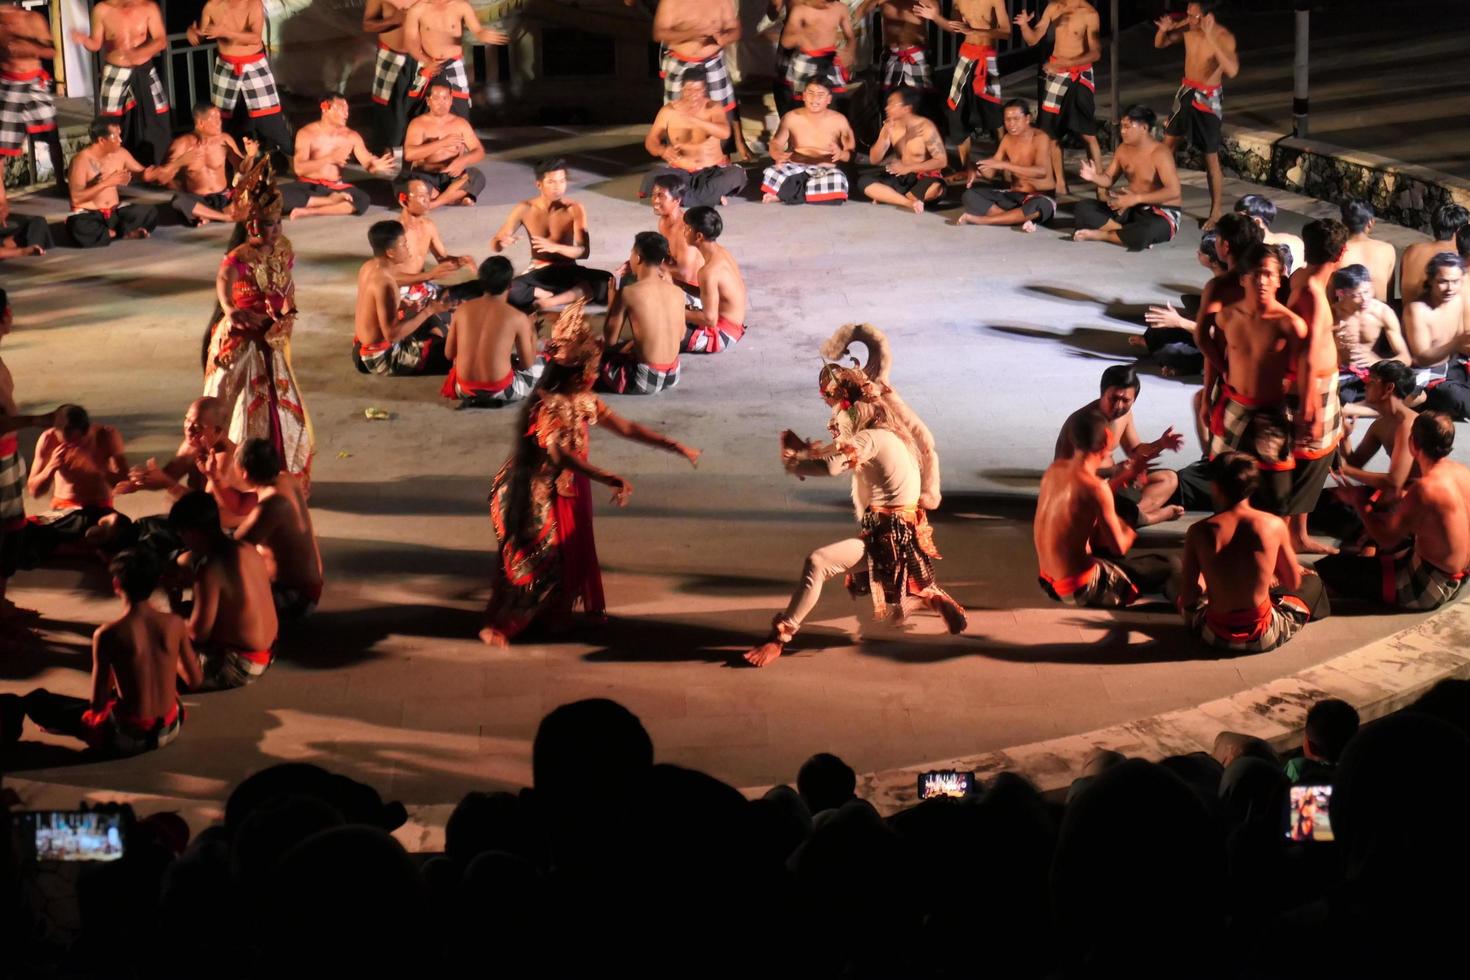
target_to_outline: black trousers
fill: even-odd
[[[139,229],[151,232],[157,226],[158,216],[156,206],[145,204],[127,204],[112,210],[110,216],[98,211],[84,210],[71,215],[66,219],[65,226],[79,248],[95,248],[109,246],[114,236],[109,233],[114,231],[119,238]]]

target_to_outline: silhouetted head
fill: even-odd
[[[856,775],[853,769],[837,756],[829,753],[817,753],[804,762],[797,775],[797,792],[813,815],[841,806],[855,798]]]

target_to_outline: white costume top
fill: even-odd
[[[871,428],[838,440],[832,452],[822,458],[831,475],[839,475],[845,470],[851,470],[853,477],[853,499],[859,515],[870,507],[889,508],[914,507],[918,503],[921,486],[920,467],[912,451],[898,435],[886,429]]]

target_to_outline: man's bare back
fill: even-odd
[[[1408,246],[1403,253],[1400,265],[1400,285],[1399,294],[1402,301],[1402,308],[1407,310],[1410,304],[1421,299],[1425,290],[1428,263],[1436,254],[1456,252],[1456,245],[1453,239],[1447,241],[1417,242]]]
[[[1339,267],[1345,268],[1358,263],[1368,269],[1373,288],[1374,298],[1381,302],[1387,301],[1397,261],[1397,253],[1393,245],[1364,236],[1350,239],[1345,247]]]
[[[748,300],[747,290],[737,263],[727,249],[714,243],[707,243],[704,252],[705,261],[697,276],[702,304],[712,327],[719,320],[725,320],[738,326],[745,326]]]
[[[533,323],[527,315],[509,306],[504,297],[483,296],[463,302],[454,312],[445,349],[446,357],[452,361],[457,376],[468,381],[483,384],[493,384],[510,375],[514,366],[527,371],[535,362],[535,331]],[[517,365],[512,365],[511,356],[513,352],[517,355]]]
[[[132,605],[123,616],[98,628],[92,637],[98,669],[110,673],[118,696],[117,714],[140,719],[161,718],[172,710],[176,702],[176,680],[184,670],[190,669],[187,661],[194,660],[192,671],[197,680],[197,659],[189,639],[186,623],[178,615],[162,612],[145,602]]]
[[[198,618],[190,622],[193,642],[244,652],[267,651],[276,641],[279,625],[265,561],[253,546],[227,538],[208,558],[199,572],[194,586],[196,617],[201,607],[213,612],[213,620],[206,635],[200,635]]]
[[[1106,485],[1095,473],[1087,472],[1078,459],[1071,457],[1052,463],[1042,476],[1034,523],[1033,538],[1040,572],[1056,579],[1070,578],[1085,573],[1091,566],[1091,542],[1101,520],[1104,507],[1111,509],[1111,494]]]
[[[1269,600],[1271,585],[1277,578],[1283,562],[1297,563],[1285,521],[1277,516],[1242,504],[1194,524],[1186,534],[1185,549],[1195,560],[1205,580],[1208,599],[1213,608],[1225,612],[1257,609]]]
[[[297,480],[283,470],[270,486],[258,488],[256,506],[240,525],[235,536],[237,540],[254,545],[265,563],[269,577],[278,587],[311,591],[322,587],[322,563],[306,498]]]
[[[625,314],[625,321],[631,332],[633,353],[643,364],[666,365],[677,360],[685,330],[685,292],[661,276],[652,276],[634,283],[622,290],[619,295]],[[735,320],[740,325],[744,320]]]

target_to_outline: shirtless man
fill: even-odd
[[[1405,610],[1432,610],[1444,604],[1458,594],[1470,562],[1470,471],[1447,458],[1454,446],[1455,426],[1447,415],[1426,411],[1413,421],[1408,449],[1420,476],[1407,486],[1397,503],[1387,507],[1363,497],[1352,498],[1369,535],[1383,552],[1376,555],[1336,555],[1320,559],[1315,568],[1332,595],[1383,603]],[[1405,541],[1412,546],[1399,550]]]
[[[364,213],[370,202],[367,192],[342,180],[342,168],[354,160],[371,175],[390,173],[394,165],[392,155],[371,156],[359,134],[347,126],[350,108],[345,97],[336,93],[327,93],[320,101],[321,119],[303,127],[297,135],[293,164],[297,180],[282,186],[283,209],[291,220],[308,217]]]
[[[684,72],[699,66],[704,70],[708,98],[723,106],[730,120],[733,148],[740,162],[749,162],[753,157],[747,146],[740,121],[739,106],[723,53],[724,48],[740,41],[742,30],[736,0],[659,0],[652,27],[653,39],[661,44],[660,76],[664,79],[664,104],[676,101],[681,94]]]
[[[470,101],[469,82],[463,56],[463,35],[468,33],[483,44],[506,45],[510,37],[504,32],[481,27],[474,9],[467,0],[418,0],[405,10],[403,29],[405,50],[418,64],[417,76],[408,93],[410,100],[419,100],[419,105],[411,107],[411,115],[424,111],[423,100],[428,82],[437,77],[446,80],[452,88],[452,112],[466,119],[469,115]]]
[[[1425,283],[1419,299],[1406,305],[1404,320],[1405,337],[1414,367],[1420,369],[1418,379],[1426,389],[1424,407],[1445,413],[1456,419],[1470,419],[1470,339],[1465,330],[1466,307],[1470,302],[1462,290],[1466,263],[1456,252],[1442,252],[1430,258],[1425,268]]]
[[[25,531],[20,568],[34,568],[63,546],[82,546],[87,531],[113,512],[113,486],[126,477],[128,470],[122,437],[114,427],[92,422],[84,407],[64,404],[56,411],[52,427],[44,431],[39,438],[26,487],[33,499],[51,492],[50,513],[33,519]]]
[[[1062,137],[1069,133],[1079,136],[1086,146],[1092,170],[1099,171],[1102,166],[1102,152],[1096,136],[1094,63],[1101,58],[1100,19],[1097,10],[1086,0],[1052,0],[1034,25],[1029,11],[1019,12],[1014,19],[1027,46],[1035,46],[1045,38],[1050,27],[1056,27],[1053,52],[1041,68],[1045,86],[1039,125],[1053,142],[1053,167],[1058,195],[1068,194],[1068,189],[1061,151]]]
[[[234,115],[243,100],[246,120],[243,132],[252,135],[256,140],[289,156],[293,152],[291,128],[283,114],[275,79],[265,51],[263,38],[267,17],[262,0],[206,0],[197,22],[189,26],[185,37],[195,46],[210,38],[217,42],[217,56],[211,78],[211,103],[225,114]]]
[[[1264,195],[1250,194],[1242,197],[1234,205],[1234,212],[1247,215],[1262,228],[1264,244],[1284,247],[1289,254],[1290,266],[1284,270],[1284,277],[1292,274],[1304,264],[1304,246],[1302,238],[1294,234],[1283,232],[1275,232],[1273,228],[1278,212],[1276,204]]]
[[[182,187],[171,200],[171,205],[190,225],[203,225],[212,222],[232,222],[232,217],[227,213],[232,195],[226,165],[238,167],[242,160],[258,152],[258,145],[247,136],[244,152],[231,136],[223,132],[221,110],[207,103],[198,103],[193,110],[194,130],[174,140],[170,147],[167,162],[157,169],[160,182],[170,182],[181,170],[183,174]]]
[[[1156,117],[1153,111],[1139,104],[1127,108],[1120,121],[1121,141],[1106,172],[1100,173],[1091,161],[1083,161],[1080,177],[1110,191],[1108,202],[1082,198],[1074,205],[1074,215],[1077,228],[1072,237],[1073,241],[1102,241],[1123,245],[1130,251],[1139,251],[1171,241],[1177,233],[1182,205],[1181,188],[1172,153],[1151,136]],[[1120,176],[1127,182],[1127,192],[1120,192],[1114,188]],[[1056,177],[1060,191],[1061,176],[1059,171]]]
[[[962,35],[946,104],[950,138],[956,140],[961,169],[968,166],[973,142],[977,137],[1002,139],[1003,116],[1002,95],[995,42],[1011,38],[1012,26],[1004,0],[955,0],[952,6],[953,19],[944,17],[935,0],[923,0],[914,7],[920,17],[931,21],[942,30]]]
[[[1116,514],[1113,494],[1097,470],[1111,464],[1116,443],[1108,418],[1096,409],[1079,411],[1068,420],[1065,437],[1075,451],[1053,462],[1042,476],[1033,532],[1041,589],[1055,600],[1069,605],[1110,608],[1131,604],[1143,592],[1160,592],[1170,576],[1168,562],[1151,556],[1131,561],[1122,560],[1135,541],[1137,533]]]
[[[740,269],[729,251],[716,243],[723,230],[723,221],[715,208],[691,208],[685,215],[685,237],[688,244],[699,251],[704,261],[697,276],[702,309],[685,311],[686,327],[681,352],[718,354],[734,346],[743,336],[747,329],[748,294]]]
[[[229,408],[220,398],[202,397],[191,403],[183,419],[183,435],[175,454],[162,467],[152,456],[141,465],[132,467],[114,489],[115,494],[125,494],[143,490],[164,491],[173,502],[193,491],[202,490],[215,498],[223,526],[228,530],[234,529],[254,503],[235,464],[237,446],[228,438]],[[104,540],[104,545],[118,541],[130,547],[139,538],[161,531],[159,518],[144,518],[135,523],[141,527],[129,529],[120,519],[103,522],[122,525]],[[171,529],[163,536],[169,540],[170,551],[177,542]]]
[[[864,0],[853,13],[853,20],[860,20],[869,15],[874,7],[878,7],[881,15],[885,50],[882,57],[881,72],[883,91],[887,93],[901,87],[910,87],[926,92],[934,90],[933,71],[928,61],[926,48],[928,36],[925,18],[920,12],[921,6],[927,6],[924,0]]]
[[[1408,448],[1411,426],[1419,414],[1405,403],[1415,389],[1413,370],[1405,364],[1392,360],[1383,360],[1374,364],[1367,372],[1365,404],[1378,414],[1356,446],[1348,447],[1346,437],[1343,444],[1346,451],[1341,462],[1340,475],[1357,482],[1362,487],[1337,487],[1329,491],[1336,496],[1365,490],[1365,496],[1378,492],[1391,496],[1396,495],[1408,482],[1413,471],[1413,460]],[[1380,448],[1388,455],[1390,465],[1387,472],[1370,472],[1363,469],[1374,457]]]
[[[486,176],[475,166],[485,157],[483,145],[467,120],[451,113],[454,92],[445,78],[437,77],[428,82],[427,112],[415,117],[408,125],[403,148],[404,166],[409,169],[409,178],[425,181],[434,192],[433,207],[457,205],[473,206],[484,189]]]
[[[857,143],[847,117],[830,108],[832,93],[820,80],[811,80],[804,91],[803,105],[783,116],[769,146],[773,164],[764,170],[762,182],[762,202],[838,204],[847,201],[849,186],[847,176],[838,166],[850,159]]]
[[[199,688],[204,678],[185,623],[179,616],[155,609],[149,601],[159,583],[161,569],[155,557],[145,552],[123,551],[109,563],[113,591],[123,603],[122,616],[99,627],[93,635],[91,693],[87,699],[63,696],[39,688],[23,698],[0,694],[0,706],[7,714],[18,709],[44,730],[79,738],[90,748],[114,756],[134,755],[165,746],[177,737],[185,720],[176,695],[176,685],[188,690]],[[11,729],[10,737],[19,737],[19,727]]]
[[[92,121],[89,131],[92,142],[73,157],[68,177],[69,199],[73,210],[64,223],[79,248],[106,247],[114,238],[137,239],[149,237],[158,220],[157,209],[151,204],[131,203],[121,206],[117,187],[129,184],[135,174],[150,182],[159,176],[156,168],[143,166],[123,146],[119,124],[116,120],[99,116]]]
[[[670,253],[668,243],[660,233],[644,231],[637,234],[628,262],[636,281],[620,291],[615,313],[610,313],[604,332],[605,347],[598,378],[598,389],[620,394],[656,394],[679,383],[679,355],[685,334],[685,292],[669,280]],[[625,328],[632,336],[625,342],[619,342]]]
[[[856,51],[856,41],[847,4],[839,0],[794,0],[786,6],[786,15],[778,42],[775,89],[777,110],[782,115],[796,108],[802,102],[806,85],[813,79],[820,80],[835,97],[845,96]]]
[[[1319,577],[1299,565],[1287,528],[1281,517],[1258,510],[1249,503],[1259,479],[1255,460],[1244,454],[1227,451],[1210,462],[1216,514],[1191,526],[1184,541],[1183,569],[1178,606],[1192,632],[1208,646],[1235,652],[1263,652],[1275,649],[1293,637],[1309,620],[1325,618],[1331,611]]]
[[[4,649],[7,639],[18,637],[19,627],[11,629],[16,619],[37,615],[30,611],[20,610],[5,597],[7,583],[19,566],[26,526],[25,508],[26,468],[20,449],[17,433],[24,428],[47,428],[54,422],[56,411],[34,415],[20,415],[14,396],[13,376],[0,358],[0,627],[0,650]],[[5,290],[0,289],[0,341],[9,334],[12,326],[12,313]]]
[[[679,98],[661,107],[645,139],[644,147],[652,156],[662,159],[666,165],[655,167],[645,176],[638,196],[647,198],[656,177],[675,173],[684,175],[687,181],[686,204],[691,207],[723,205],[744,189],[747,178],[742,167],[731,165],[721,145],[730,134],[730,121],[722,106],[708,99],[703,69],[692,68],[685,71]]]
[[[1197,0],[1187,4],[1183,18],[1164,16],[1156,20],[1155,49],[1162,49],[1181,42],[1185,48],[1184,79],[1176,93],[1172,110],[1166,125],[1166,144],[1172,152],[1181,143],[1196,147],[1204,155],[1212,209],[1203,227],[1211,228],[1220,217],[1223,177],[1219,161],[1223,112],[1222,83],[1225,78],[1233,78],[1239,73],[1240,65],[1234,34],[1216,22],[1213,12],[1216,0]]]
[[[354,320],[353,363],[364,374],[393,375],[418,375],[432,370],[440,362],[445,330],[439,317],[447,308],[447,300],[436,297],[407,310],[402,300],[393,270],[407,261],[407,247],[403,227],[398,221],[380,221],[368,229],[368,240],[374,256],[360,267],[357,279],[357,297]]]
[[[194,567],[192,608],[188,610],[189,637],[200,657],[203,679],[200,689],[211,690],[243,687],[262,676],[271,663],[279,625],[266,562],[252,544],[230,538],[221,527],[215,498],[198,491],[185,494],[170,510],[169,522],[178,532],[189,551],[179,560]]]
[[[1392,244],[1372,238],[1376,222],[1375,212],[1369,202],[1359,199],[1349,199],[1340,204],[1340,218],[1349,230],[1350,235],[1341,266],[1361,265],[1368,271],[1372,285],[1372,297],[1380,302],[1387,302],[1397,263],[1397,252]]]
[[[1012,99],[1004,105],[1004,133],[993,157],[976,161],[963,198],[963,211],[953,222],[957,225],[1020,225],[1024,232],[1033,232],[1038,224],[1047,224],[1055,214],[1055,200],[1043,192],[1055,190],[1051,139],[1034,125],[1029,104],[1024,99]],[[1004,188],[993,184],[974,187],[976,177],[990,182],[1003,175],[1006,183]]]
[[[513,280],[509,296],[510,305],[524,312],[555,309],[584,296],[595,303],[607,303],[612,277],[605,271],[583,267],[576,261],[590,256],[591,242],[586,211],[581,204],[567,197],[567,165],[564,159],[555,158],[539,162],[534,170],[538,196],[518,203],[491,241],[491,249],[497,254],[519,239],[523,230],[531,241],[530,269]]]
[[[461,407],[498,407],[524,398],[531,391],[540,372],[536,350],[535,326],[527,315],[509,305],[507,297],[515,274],[509,260],[501,256],[492,256],[481,263],[478,272],[481,295],[460,305],[453,313],[444,353],[452,365],[441,393],[444,397],[459,399]]]
[[[164,161],[170,140],[169,99],[153,59],[168,48],[167,37],[159,7],[153,0],[101,0],[91,8],[90,32],[73,31],[72,40],[94,53],[104,54],[96,99],[97,115],[116,121],[120,133],[127,133],[127,149],[149,166]]]
[[[362,30],[378,36],[371,98],[374,104],[374,149],[380,153],[401,153],[409,117],[410,103],[409,92],[418,76],[418,63],[407,53],[404,26],[405,11],[414,5],[418,0],[366,0],[363,10]]]
[[[943,139],[936,126],[917,111],[923,95],[912,87],[900,87],[889,91],[886,100],[885,123],[870,150],[869,162],[878,169],[859,177],[858,190],[875,203],[893,205],[922,215],[926,203],[938,201],[946,188],[942,174],[948,161]]]
[[[1405,249],[1399,267],[1400,279],[1399,292],[1405,317],[1411,304],[1422,298],[1429,277],[1427,266],[1436,255],[1446,252],[1456,252],[1456,236],[1459,229],[1470,223],[1470,211],[1458,204],[1450,203],[1439,207],[1430,218],[1434,241],[1414,243]]]
[[[400,309],[415,312],[425,302],[443,296],[449,310],[464,300],[479,295],[479,287],[476,280],[445,287],[437,281],[464,269],[474,269],[472,256],[448,254],[437,227],[429,213],[433,206],[432,193],[429,185],[415,176],[407,181],[398,196],[401,207],[399,221],[404,230],[404,253],[402,263],[393,267],[392,274],[398,285]]]
[[[1179,518],[1185,513],[1182,507],[1168,505],[1178,486],[1176,474],[1171,470],[1151,469],[1149,464],[1165,450],[1178,452],[1184,439],[1170,427],[1156,440],[1145,444],[1138,436],[1132,411],[1141,389],[1140,381],[1132,366],[1120,364],[1104,370],[1100,384],[1100,397],[1072,413],[1062,427],[1054,451],[1054,461],[1069,457],[1076,450],[1070,439],[1075,416],[1099,410],[1108,421],[1113,443],[1124,451],[1125,460],[1116,466],[1111,460],[1096,473],[1105,480],[1113,495],[1116,512],[1130,526],[1136,528]]]
[[[253,438],[240,447],[236,463],[245,483],[255,494],[256,504],[239,526],[234,536],[236,540],[254,545],[265,562],[276,610],[280,618],[290,620],[305,617],[319,604],[323,589],[323,571],[320,553],[305,495],[295,477],[284,471],[277,451],[269,439]]]
[[[697,249],[688,244],[684,220],[687,183],[681,175],[671,174],[655,178],[651,187],[650,204],[658,220],[658,231],[667,241],[670,252],[670,270],[676,285],[697,296],[698,289],[697,282],[698,272],[703,263],[703,257]]]
[[[1339,398],[1345,406],[1364,400],[1367,371],[1385,357],[1408,365],[1411,360],[1398,318],[1387,304],[1374,297],[1375,285],[1366,266],[1357,264],[1342,264],[1331,278],[1329,293],[1332,302],[1333,334],[1338,354],[1339,378]]]
[[[40,140],[47,146],[52,165],[59,181],[65,169],[56,123],[53,82],[41,61],[55,57],[54,43],[47,17],[34,10],[26,10],[13,1],[0,4],[0,158],[21,157],[27,139]]]
[[[1295,429],[1291,493],[1285,510],[1295,549],[1302,553],[1332,554],[1335,550],[1312,539],[1307,532],[1307,517],[1316,506],[1330,470],[1343,431],[1342,410],[1338,392],[1338,358],[1331,301],[1327,291],[1338,266],[1349,234],[1345,225],[1335,219],[1313,220],[1303,230],[1305,265],[1293,274],[1287,306],[1303,320],[1308,330],[1294,372],[1298,379],[1306,377],[1306,396],[1290,407]]]
[[[12,214],[7,196],[0,184],[0,260],[44,255],[54,244],[48,223],[44,217]]]

